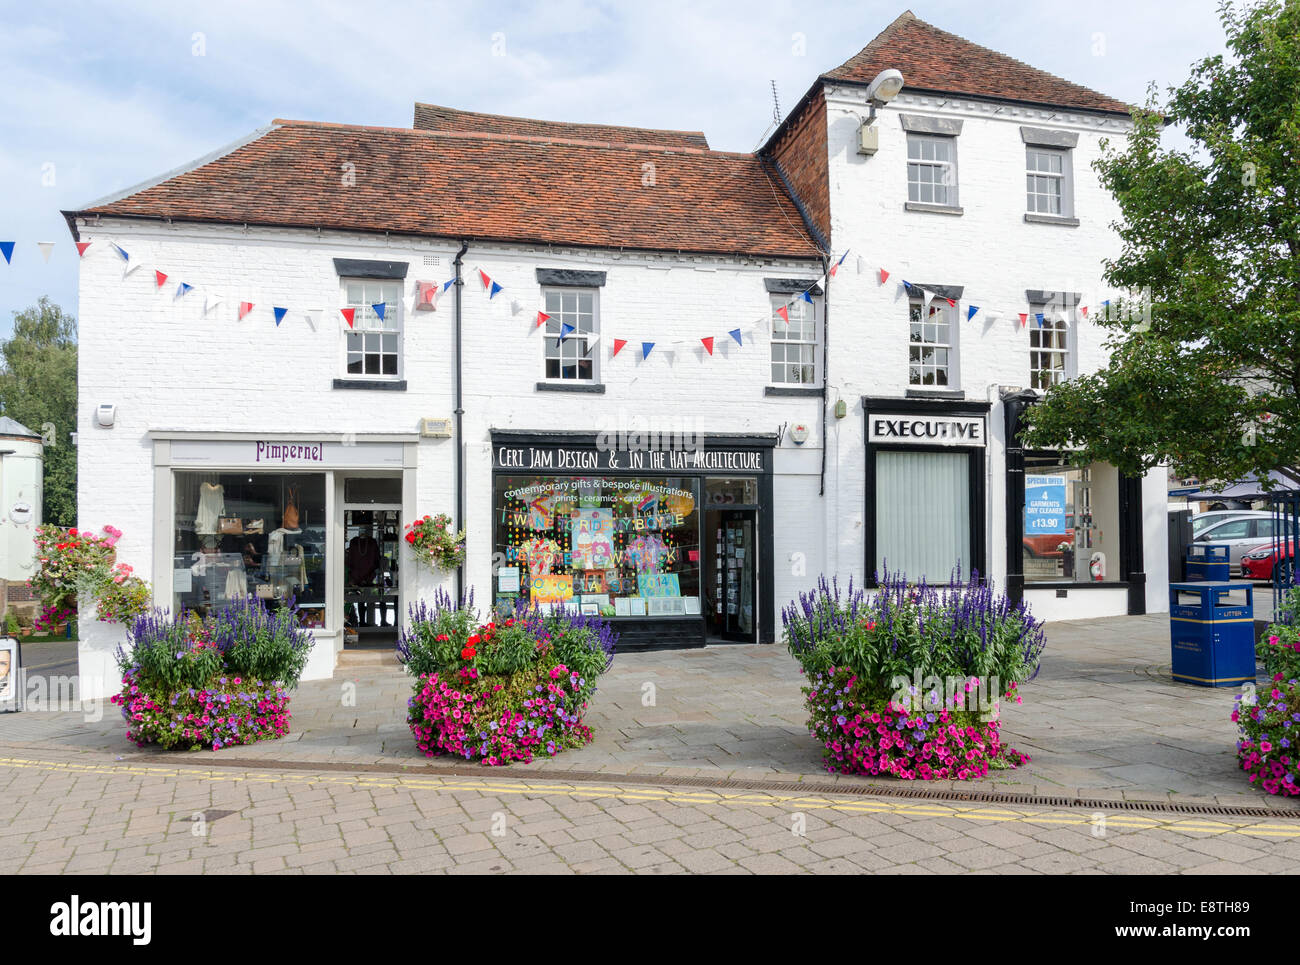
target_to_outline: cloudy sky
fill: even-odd
[[[60,213],[205,155],[277,117],[409,128],[414,100],[474,110],[551,119],[705,131],[714,148],[752,151],[771,124],[773,79],[783,110],[791,108],[817,75],[847,60],[906,8],[901,1],[593,2],[589,0],[543,0],[533,3],[298,2],[58,2],[40,4],[0,0],[0,239],[19,242],[11,267],[0,262],[0,336],[10,331],[12,313],[46,294],[71,312],[77,310],[77,258]],[[1120,99],[1141,103],[1151,81],[1163,87],[1181,82],[1191,62],[1223,48],[1214,0],[1100,0],[1074,5],[985,0],[981,3],[917,0],[912,12],[939,27]],[[42,261],[36,241],[57,242],[48,264]]]

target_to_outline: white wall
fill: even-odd
[[[154,573],[154,505],[156,496],[150,431],[290,433],[411,433],[423,418],[450,418],[453,410],[453,293],[445,294],[434,313],[412,312],[416,280],[442,282],[453,276],[454,245],[349,235],[119,221],[81,229],[92,245],[81,263],[80,342],[84,359],[79,389],[79,523],[96,529],[109,522],[123,531],[118,557],[144,575]],[[499,248],[472,247],[465,259],[464,316],[467,572],[481,605],[490,601],[491,532],[490,430],[594,431],[642,428],[706,433],[776,434],[783,424],[807,423],[813,434],[801,448],[786,439],[777,455],[776,506],[796,513],[788,532],[778,517],[776,608],[823,571],[822,517],[816,507],[820,467],[820,399],[767,397],[770,351],[764,328],[770,307],[764,277],[819,277],[820,263]],[[333,262],[334,257],[405,261],[404,392],[333,389],[332,380],[343,373],[343,293]],[[600,294],[602,395],[536,391],[544,375],[540,334],[533,324],[540,294],[537,267],[596,269],[608,272]],[[412,514],[455,512],[454,441],[424,438],[419,443]],[[123,631],[84,619],[83,669],[106,671]],[[108,430],[93,425],[95,406],[107,402],[117,405],[116,425]],[[118,243],[145,266],[127,276],[109,242]],[[451,578],[421,573],[417,593],[428,596]],[[758,341],[738,347],[726,332],[758,325]],[[480,267],[505,288],[490,301],[477,276]],[[662,352],[671,339],[686,339],[671,367]],[[276,305],[292,309],[278,329],[270,311]],[[614,335],[630,342],[617,358],[609,358]],[[314,332],[301,311],[323,308]],[[656,341],[659,347],[643,362],[640,341]],[[708,356],[698,338],[715,335],[715,355]],[[182,280],[196,289],[178,300],[174,290]],[[256,306],[241,322],[236,315],[242,300]],[[206,294],[225,299],[205,315]],[[163,289],[155,285],[155,267],[169,275]]]
[[[15,582],[27,581],[33,574],[35,555],[34,540],[37,528],[43,521],[43,446],[39,439],[8,437],[0,440],[0,447],[13,451],[0,458],[0,579]],[[27,522],[16,522],[11,511],[21,503],[31,508]]]

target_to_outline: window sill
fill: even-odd
[[[543,382],[536,383],[536,391],[589,393],[602,394],[606,393],[606,387],[603,383],[571,384],[559,382]]]
[[[964,390],[940,389],[908,388],[905,392],[905,398],[933,398],[949,400],[965,400]]]
[[[407,387],[407,380],[386,380],[339,378],[335,378],[332,385],[333,389],[405,391]]]
[[[1025,213],[1024,217],[1025,223],[1051,224],[1074,227],[1078,227],[1081,224],[1077,218],[1035,213]]]
[[[770,397],[821,397],[824,393],[822,387],[769,385],[765,387],[764,394]]]
[[[1129,586],[1128,581],[1118,580],[1109,580],[1097,582],[1051,581],[1033,581],[1025,580],[1023,584],[1023,591],[1040,590],[1076,590],[1099,589],[1127,590]]]
[[[915,202],[909,201],[905,203],[905,210],[910,211],[923,212],[957,216],[963,215],[964,209],[959,206],[955,206],[938,204]]]

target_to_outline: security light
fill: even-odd
[[[878,74],[868,86],[867,95],[868,100],[875,106],[882,106],[893,99],[901,90],[904,84],[904,78],[900,71],[893,69],[886,69]]]

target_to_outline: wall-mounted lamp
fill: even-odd
[[[878,74],[868,86],[867,97],[870,108],[869,115],[864,120],[859,130],[859,138],[858,153],[867,156],[874,155],[879,149],[878,129],[874,125],[877,109],[892,100],[903,89],[904,79],[900,71],[893,69],[887,69]]]

